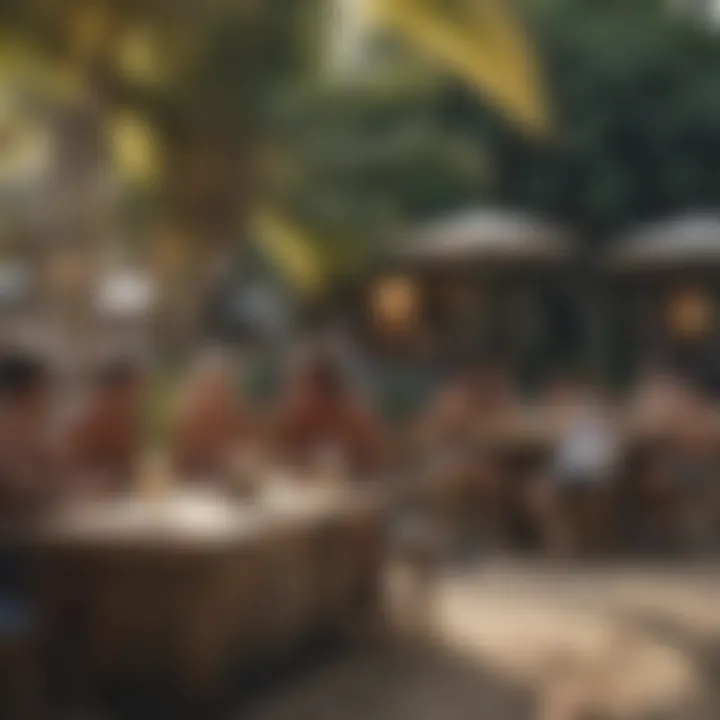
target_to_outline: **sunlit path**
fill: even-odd
[[[249,716],[254,720],[305,718],[352,720],[363,718],[462,720],[479,717],[513,720],[541,717],[575,720],[584,714],[561,714],[567,707],[609,718],[717,718],[720,705],[713,697],[713,650],[720,640],[720,573],[710,567],[675,568],[621,567],[589,569],[527,566],[523,564],[495,563],[446,576],[439,582],[428,621],[434,649],[396,648],[365,653],[313,674],[261,702]]]

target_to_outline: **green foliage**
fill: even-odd
[[[362,268],[369,258],[404,222],[423,216],[429,216],[459,204],[474,202],[488,184],[487,156],[471,128],[450,128],[443,114],[444,85],[437,78],[399,72],[393,74],[373,75],[349,84],[339,83],[321,86],[292,99],[279,113],[273,141],[280,161],[269,183],[270,194],[296,218],[313,231],[332,270],[341,273]]]
[[[289,171],[280,194],[310,225],[327,231],[331,248],[360,244],[366,255],[374,250],[368,238],[385,239],[398,225],[468,205],[490,204],[522,208],[572,225],[592,243],[608,237],[630,223],[687,209],[720,205],[720,93],[716,92],[720,69],[720,35],[666,12],[666,4],[653,0],[643,2],[528,0],[526,9],[536,42],[540,45],[557,122],[551,141],[533,140],[518,132],[460,82],[421,66],[409,69],[401,54],[392,55],[391,71],[380,63],[367,82],[331,86],[297,99],[285,115],[280,134]]]
[[[228,171],[218,182],[222,197],[207,199],[208,215],[232,214],[244,195],[263,196],[307,228],[333,271],[344,272],[361,264],[402,225],[463,206],[489,204],[524,208],[571,224],[592,240],[606,237],[628,223],[689,208],[720,205],[720,93],[715,89],[720,72],[720,36],[664,12],[668,3],[655,0],[525,0],[524,5],[543,59],[557,123],[551,141],[533,140],[519,132],[480,99],[477,93],[402,44],[381,37],[369,64],[357,77],[312,83],[307,80],[321,44],[320,0],[268,0],[254,3],[224,4],[223,15],[182,4],[172,13],[160,12],[154,3],[116,3],[118,28],[141,20],[155,28],[175,59],[172,77],[162,86],[135,86],[111,66],[109,46],[98,42],[92,72],[100,68],[113,107],[132,108],[154,127],[169,157],[170,179],[182,177],[182,153],[209,138],[218,146],[211,149],[234,167],[267,165],[266,175]],[[59,53],[73,34],[55,11],[39,11],[40,4],[14,1],[1,3],[4,26]],[[191,187],[177,197],[198,195]]]
[[[535,16],[536,33],[543,45],[558,115],[558,128],[554,142],[545,147],[532,147],[500,126],[492,126],[489,137],[498,171],[493,196],[499,203],[522,206],[571,223],[591,239],[606,237],[626,224],[690,208],[717,206],[720,202],[720,96],[715,89],[720,68],[720,37],[657,11],[655,3],[632,9],[616,3],[575,6],[565,1]]]

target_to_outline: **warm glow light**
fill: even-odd
[[[418,286],[412,279],[404,277],[389,277],[379,281],[372,291],[371,303],[373,316],[377,324],[384,329],[397,330],[407,329],[416,320],[420,307],[420,294]]]
[[[689,339],[695,339],[705,335],[711,330],[714,323],[714,309],[711,300],[705,292],[695,289],[689,289],[678,293],[670,298],[668,309],[668,326],[672,333],[677,337]]]

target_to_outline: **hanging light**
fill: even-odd
[[[696,288],[689,288],[674,294],[669,301],[667,311],[667,320],[669,329],[674,336],[680,339],[695,340],[707,335],[711,330],[714,324],[714,309],[712,301],[706,292]]]
[[[371,289],[371,311],[375,324],[383,330],[395,332],[407,330],[417,321],[420,310],[420,290],[417,284],[412,278],[402,276],[384,277]]]

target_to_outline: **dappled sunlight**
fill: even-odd
[[[612,712],[612,717],[634,717],[660,709],[689,707],[701,697],[703,676],[699,666],[703,659],[682,647],[675,647],[664,637],[645,628],[640,620],[634,621],[625,614],[629,607],[617,602],[612,571],[593,577],[592,570],[574,578],[571,570],[564,578],[551,571],[547,576],[534,572],[529,579],[519,570],[494,577],[491,571],[455,581],[449,580],[438,597],[437,638],[470,658],[475,657],[494,672],[538,693],[541,697],[561,686],[572,686],[590,707]],[[694,602],[707,600],[702,586],[686,592],[682,601],[676,596],[667,595],[664,607],[681,606],[691,629],[694,616]],[[657,586],[639,584],[633,590],[638,607],[649,608],[660,595]],[[714,621],[720,620],[715,597]],[[672,574],[664,578],[666,587],[672,584]]]

